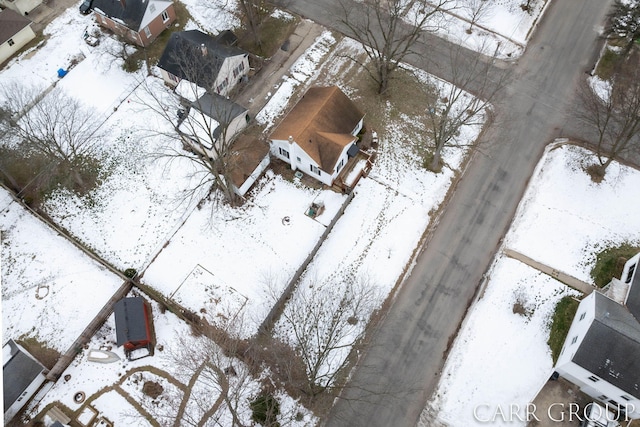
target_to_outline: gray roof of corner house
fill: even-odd
[[[626,302],[626,305],[628,309],[635,317],[638,322],[640,322],[640,265],[636,265],[634,275]]]
[[[231,46],[238,40],[233,33],[229,31],[222,32],[218,36],[213,37],[198,30],[175,32],[171,36],[158,63],[158,67],[181,79],[185,79],[202,87],[211,88],[217,77],[224,60],[230,57],[248,54],[235,46]],[[206,55],[202,51],[202,45],[206,46]]]
[[[595,318],[581,343],[572,360],[577,364],[597,376],[635,397],[640,399],[640,324],[625,307],[599,293],[595,293]]]
[[[231,100],[216,94],[205,93],[202,97],[192,103],[191,106],[222,124],[224,123],[228,124],[235,118],[247,112],[248,110]]]
[[[36,378],[40,374],[47,370],[46,368],[23,351],[11,340],[7,344],[11,349],[11,357],[8,361],[4,361],[3,372],[3,400],[5,411],[15,402],[22,393]]]
[[[6,9],[0,12],[0,44],[3,44],[24,28],[30,25],[31,21],[25,17],[10,9]]]

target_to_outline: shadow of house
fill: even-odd
[[[336,86],[329,87],[311,87],[270,135],[271,154],[292,166],[291,170],[299,170],[321,182],[326,185],[331,186],[348,160],[360,152],[357,146],[358,134],[363,126],[364,115],[352,101]]]
[[[143,47],[150,45],[176,18],[176,14],[172,0],[93,0],[93,11],[97,23],[134,44]]]
[[[153,344],[151,322],[151,309],[147,302],[141,297],[126,297],[115,303],[114,311],[116,328],[116,344],[123,347],[126,355],[129,360],[133,360],[152,355],[153,353]]]
[[[4,415],[5,424],[11,420],[26,404],[33,396],[45,381],[45,376],[48,370],[24,349],[13,340],[9,340],[3,347],[3,393]]]
[[[614,279],[605,289],[605,293],[593,292],[581,301],[554,370],[562,377],[580,387],[581,391],[597,401],[626,413],[629,418],[640,419],[640,274],[637,267],[640,262],[640,253],[626,262],[620,279]]]
[[[168,42],[158,63],[164,82],[174,88],[184,80],[206,90],[227,97],[235,87],[247,74],[249,70],[248,53],[234,46],[238,38],[230,31],[225,31],[214,37],[197,30],[174,32]]]

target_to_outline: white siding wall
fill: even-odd
[[[17,12],[22,15],[25,15],[25,11],[27,14],[37,7],[42,3],[42,0],[17,0],[13,1],[7,0],[0,0],[0,5],[13,10]]]
[[[44,382],[45,382],[46,378],[41,372],[34,380],[25,390],[15,403],[8,408],[5,408],[4,417],[5,421],[8,421],[16,415],[20,410],[33,396],[40,387]]]
[[[223,96],[227,96],[233,89],[244,75],[246,75],[249,69],[248,56],[246,55],[237,55],[237,56],[226,58],[221,68],[217,78],[212,88],[217,92],[216,88],[223,83],[226,78],[227,80],[227,86],[218,93]],[[239,75],[234,78],[233,71],[240,63],[244,63],[244,68]]]
[[[8,59],[25,45],[29,42],[35,38],[35,34],[29,25],[14,35],[10,40],[14,41],[13,42],[13,46],[9,46],[9,40],[4,43],[0,46],[0,63],[1,63]]]
[[[568,333],[560,355],[556,364],[556,369],[559,373],[563,364],[570,363],[572,358],[586,334],[595,316],[595,293],[592,293],[581,301]],[[584,318],[580,319],[584,313]],[[573,342],[575,338],[577,340]]]

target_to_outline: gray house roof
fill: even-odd
[[[599,293],[595,293],[595,318],[580,345],[573,358],[573,362],[631,395],[640,399],[640,324],[632,314],[623,306]]]
[[[636,265],[632,282],[631,283],[631,287],[626,301],[626,305],[628,309],[635,317],[638,322],[640,322],[640,265]]]
[[[158,63],[158,67],[181,79],[185,79],[202,87],[211,88],[215,81],[226,58],[247,54],[246,52],[232,45],[236,43],[237,37],[230,31],[225,31],[214,37],[197,30],[175,32],[171,36]]]
[[[105,16],[123,23],[129,28],[135,30],[136,32],[140,30],[141,24],[147,8],[150,3],[148,0],[94,0],[92,5],[93,9],[101,11]]]
[[[131,341],[144,341],[152,339],[148,336],[147,329],[147,321],[144,305],[144,299],[140,297],[132,297],[128,298],[124,298],[116,302],[114,309],[116,329],[116,342],[118,346]]]
[[[16,344],[13,340],[9,340],[3,347],[3,355],[5,358],[3,368],[3,401],[5,411],[13,405],[20,396],[33,382],[40,374],[46,371],[46,368],[32,357]]]
[[[7,9],[0,11],[0,44],[3,44],[24,28],[30,25],[31,21],[11,9]]]

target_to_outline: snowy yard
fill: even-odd
[[[146,131],[167,127],[137,102],[147,96],[140,83],[144,79],[157,85],[159,78],[142,73],[124,73],[120,62],[105,52],[115,43],[107,37],[95,48],[82,43],[82,35],[89,20],[72,7],[45,29],[50,38],[44,46],[11,62],[0,73],[0,85],[16,81],[42,89],[52,84],[80,100],[104,119],[101,151],[107,172],[97,188],[84,197],[60,189],[45,203],[44,210],[56,222],[117,269],[135,268],[147,285],[190,310],[210,317],[243,311],[247,317],[243,336],[253,335],[280,291],[313,247],[347,196],[328,190],[314,190],[269,172],[254,187],[247,203],[239,208],[217,207],[184,197],[194,165],[187,162],[169,163],[152,159],[162,146],[179,143]],[[396,284],[429,222],[463,163],[465,152],[445,149],[446,168],[438,175],[425,171],[415,153],[406,149],[406,128],[420,125],[417,117],[393,114],[394,106],[387,105],[385,126],[377,129],[380,136],[379,156],[370,174],[357,185],[354,198],[301,279],[300,288],[308,287],[316,280],[338,283],[349,277],[366,276],[377,289],[379,305]],[[0,229],[2,233],[2,302],[4,339],[31,337],[63,353],[122,282],[24,210],[4,192],[0,194]],[[106,365],[86,361],[86,348],[66,372],[71,379],[58,381],[36,409],[41,410],[48,402],[59,401],[73,410],[82,407],[72,399],[78,391],[97,398],[90,403],[97,412],[121,425],[149,425],[126,397],[140,398],[141,380],[130,369],[142,369],[148,378],[152,378],[145,365],[179,378],[167,355],[176,349],[180,337],[195,340],[184,323],[168,312],[163,313],[154,302],[154,322],[160,351],[152,358]],[[539,356],[517,392],[523,399],[537,384],[539,372],[549,371],[544,324],[555,303],[567,290],[553,281],[508,260],[495,265],[484,299],[499,298],[505,311],[517,296],[537,307],[529,319],[506,316],[515,326],[501,337],[524,328],[536,337],[528,343]],[[338,39],[327,30],[273,89],[270,101],[256,119],[267,128],[273,125],[296,94],[313,84],[336,84],[354,99],[364,96],[345,76],[354,74],[353,65],[343,54],[362,51],[352,39]],[[515,1],[498,1],[480,24],[499,35],[475,28],[470,36],[465,31],[468,22],[448,21],[448,38],[471,47],[485,44],[505,58],[519,55],[544,3],[540,1],[532,15],[524,14]],[[184,1],[195,21],[189,22],[186,29],[198,28],[216,33],[234,24],[234,17],[195,0]],[[468,396],[468,384],[455,385],[457,368],[446,374],[452,384],[441,391],[442,419],[447,420],[447,409]],[[520,225],[523,238],[511,233],[505,244],[535,258],[546,249],[527,245],[527,228]],[[88,349],[114,345],[113,316],[90,342]],[[283,412],[301,413],[299,425],[313,425],[316,420],[291,399],[281,395]],[[488,348],[457,345],[452,354],[475,354],[479,363]],[[322,200],[327,210],[314,220],[304,214],[312,202]],[[580,264],[576,253],[573,258],[553,257],[559,269]],[[473,141],[481,129],[477,126],[462,129],[461,140]],[[81,61],[60,81],[54,72],[77,59]],[[260,385],[254,379],[243,397],[246,418],[248,396],[254,397]],[[506,292],[493,291],[493,282],[513,280]],[[516,393],[512,383],[506,384],[496,399]],[[275,333],[289,341],[285,326],[278,324]],[[422,82],[444,85],[421,73]],[[464,360],[452,358],[448,365],[462,367]],[[492,317],[477,308],[471,316]],[[458,342],[469,342],[474,335],[461,335]],[[538,293],[524,285],[534,279]],[[539,169],[539,180],[545,179],[547,167]],[[562,176],[573,187],[574,175]],[[609,239],[626,238],[624,230]],[[532,208],[546,201],[526,202]],[[602,225],[602,232],[618,226]],[[69,306],[68,301],[83,301]]]
[[[482,425],[473,415],[472,409],[479,405],[502,405],[517,404],[523,407],[533,399],[552,372],[551,353],[547,344],[549,324],[556,303],[565,295],[580,295],[578,292],[516,260],[498,254],[489,273],[485,289],[466,318],[447,361],[435,399],[429,403],[429,414],[437,413],[438,420],[452,427]],[[591,282],[589,272],[595,261],[595,254],[604,248],[625,242],[640,245],[640,206],[634,196],[640,183],[640,171],[613,162],[602,184],[593,183],[583,169],[592,154],[581,148],[569,145],[551,145],[538,165],[503,244],[503,249],[512,249],[587,282]],[[514,305],[518,301],[529,315],[514,314]]]

